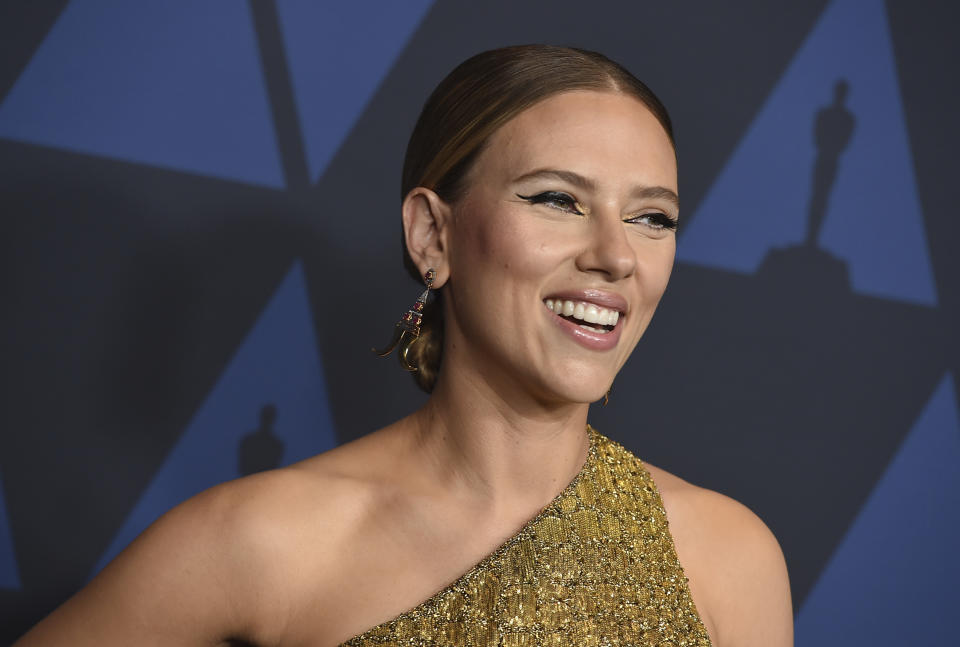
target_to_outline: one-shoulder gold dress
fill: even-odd
[[[550,646],[579,647],[708,647],[711,641],[696,609],[671,536],[661,498],[648,471],[634,454],[587,426],[590,446],[586,463],[571,483],[546,507],[501,546],[452,583],[416,607],[343,643],[348,647],[425,646],[528,647]]]

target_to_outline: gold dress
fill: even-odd
[[[710,639],[696,609],[674,547],[661,498],[648,471],[634,454],[587,426],[590,445],[585,465],[571,483],[547,506],[501,546],[455,581],[418,606],[343,643],[350,647],[421,646],[534,647],[545,646],[598,647],[626,646],[663,647],[710,646]]]

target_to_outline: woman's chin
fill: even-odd
[[[588,404],[602,400],[607,392],[610,381],[594,382],[588,384],[551,384],[547,390],[550,395],[546,400],[561,405],[571,405]]]
[[[565,401],[573,403],[591,403],[602,399],[609,389],[614,380],[616,373],[610,365],[598,365],[598,363],[578,362],[566,362],[564,368],[554,373],[549,382],[549,388]]]

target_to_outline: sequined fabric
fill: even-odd
[[[665,647],[710,646],[710,640],[693,602],[669,532],[663,504],[650,475],[636,456],[588,426],[590,446],[586,463],[574,480],[542,511],[499,548],[450,585],[416,607],[342,644],[350,647],[419,646],[535,647],[544,646],[597,647],[634,646]]]

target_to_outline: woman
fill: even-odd
[[[481,53],[457,67],[431,95],[410,140],[403,175],[402,217],[407,264],[435,295],[431,306],[415,305],[398,324],[400,356],[431,396],[423,408],[382,430],[291,467],[234,481],[203,493],[163,516],[86,587],[27,635],[18,645],[327,645],[422,644],[453,645],[790,645],[792,616],[785,566],[778,544],[760,520],[738,503],[647,465],[587,426],[588,403],[603,397],[645,330],[664,290],[673,265],[678,214],[676,160],[669,117],[655,95],[620,66],[590,51],[527,45]]]

